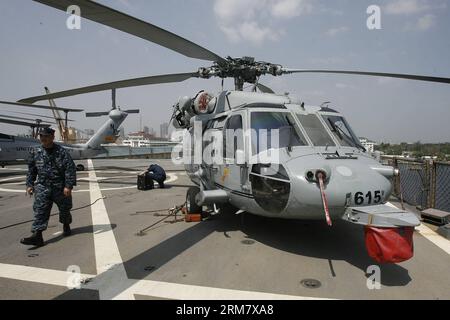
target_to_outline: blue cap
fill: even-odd
[[[56,131],[49,127],[44,128],[40,129],[39,134],[39,135],[44,136],[50,136],[54,135],[55,132]]]

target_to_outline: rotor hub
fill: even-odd
[[[222,78],[234,78],[237,91],[238,90],[242,90],[242,87],[245,82],[253,84],[257,83],[260,76],[270,74],[274,76],[278,76],[283,74],[283,70],[281,65],[279,65],[261,61],[255,61],[255,58],[251,57],[234,58],[228,57],[226,62],[218,62],[210,67],[203,67],[199,69],[199,77],[208,79],[214,76]]]

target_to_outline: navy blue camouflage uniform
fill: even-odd
[[[57,204],[59,211],[59,221],[64,224],[69,224],[73,221],[70,211],[72,208],[72,197],[64,197],[64,188],[72,189],[76,184],[76,167],[68,151],[58,145],[54,144],[53,148],[47,149],[41,146],[35,148],[30,154],[28,166],[28,173],[26,183],[27,187],[33,187],[35,197],[33,206],[34,216],[34,221],[32,225],[32,232],[39,231],[43,231],[47,229],[49,218],[53,203]]]

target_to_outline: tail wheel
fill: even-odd
[[[79,163],[76,167],[76,170],[79,171],[84,171],[85,169],[84,165],[80,164]]]

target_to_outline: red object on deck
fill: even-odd
[[[201,222],[202,220],[202,218],[201,214],[185,214],[185,221],[188,222]]]
[[[413,237],[414,227],[384,228],[380,228],[368,226],[365,226],[365,241],[367,250],[370,257],[380,263],[399,263],[408,260],[413,257],[414,250],[413,243]]]

